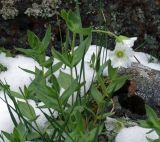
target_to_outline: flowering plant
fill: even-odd
[[[121,40],[120,42],[116,42],[116,45],[114,50],[112,51],[110,51],[109,56],[110,61],[111,59],[112,65],[114,68],[118,67],[122,67],[126,68],[130,66],[131,66],[131,59],[134,55],[134,52],[132,48],[130,48],[134,45],[134,41],[138,38],[134,37],[132,38],[126,38],[124,39],[120,38]],[[119,37],[121,37],[120,35]]]

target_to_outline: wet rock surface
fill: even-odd
[[[121,69],[120,72],[122,74],[128,74],[132,76],[132,80],[134,80],[136,84],[137,88],[135,92],[135,97],[137,94],[137,97],[132,98],[133,96],[130,97],[131,103],[132,101],[133,110],[135,109],[138,111],[142,110],[143,112],[144,108],[143,110],[144,105],[143,104],[143,99],[145,103],[153,107],[160,116],[160,71],[154,70],[142,65],[137,63],[133,63],[131,67],[126,69]]]

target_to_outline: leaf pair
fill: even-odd
[[[31,49],[27,49],[17,48],[16,49],[21,52],[27,54],[25,55],[30,56],[36,60],[40,65],[45,66],[45,51],[49,45],[51,38],[51,26],[49,26],[42,41],[35,35],[36,34],[30,31],[27,32],[29,47],[30,45]]]
[[[141,126],[147,128],[151,128],[156,131],[159,136],[160,139],[160,117],[159,119],[156,113],[152,108],[147,105],[146,106],[146,111],[148,119],[147,120],[143,120],[139,121]]]
[[[65,10],[62,10],[61,13],[62,18],[64,19],[66,23],[68,28],[74,33],[78,33],[83,35],[87,35],[91,33],[92,29],[91,27],[87,28],[82,28],[80,16],[75,13],[71,11],[66,12]]]
[[[107,87],[107,91],[110,96],[111,97],[113,93],[120,89],[122,86],[123,88],[123,86],[128,78],[130,77],[126,75],[120,76],[117,71],[117,68],[113,68],[111,65],[111,61],[109,59],[108,64],[108,76],[110,80],[110,83]]]
[[[67,66],[71,68],[75,67],[80,61],[84,56],[88,49],[91,43],[92,39],[92,35],[90,34],[85,40],[80,43],[79,47],[78,47],[74,50],[73,54],[69,53],[68,54],[64,53],[60,54],[59,52],[54,49],[52,49],[52,52],[53,56],[59,60]]]

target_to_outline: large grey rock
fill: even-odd
[[[136,94],[142,98],[143,98],[144,101],[151,106],[160,114],[160,71],[154,70],[148,67],[142,65],[138,63],[133,63],[131,67],[126,69],[120,69],[120,73],[123,74],[127,74],[131,75],[131,78],[136,81],[137,87],[137,89]]]

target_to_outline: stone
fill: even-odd
[[[148,67],[142,65],[138,63],[132,63],[132,66],[126,69],[122,68],[119,70],[120,74],[126,74],[131,75],[131,80],[135,80],[137,87],[136,92],[135,90],[135,95],[139,96],[141,98],[145,101],[145,103],[149,105],[154,108],[159,115],[160,115],[160,71],[152,69]]]

